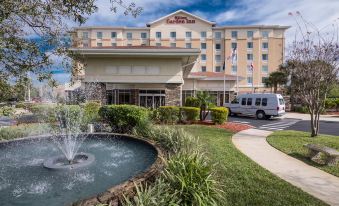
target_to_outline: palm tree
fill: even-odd
[[[214,97],[210,95],[207,91],[199,91],[197,94],[197,99],[199,100],[200,106],[200,119],[201,121],[205,120],[209,113],[209,112],[208,108],[212,106],[213,105]]]
[[[268,87],[272,88],[273,86],[274,93],[277,93],[278,87],[287,83],[288,79],[287,74],[281,71],[276,71],[271,73],[270,73],[269,77],[264,81],[265,86]]]

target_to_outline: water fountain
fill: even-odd
[[[72,108],[68,106],[56,112],[56,117],[57,123],[52,123],[53,132],[49,135],[25,138],[6,142],[0,142],[0,201],[2,206],[19,205],[46,205],[55,206],[70,204],[76,201],[112,190],[111,188],[125,182],[146,170],[158,159],[158,150],[152,145],[142,140],[130,136],[107,133],[82,133],[87,127],[83,125],[82,118],[82,113],[79,106]]]

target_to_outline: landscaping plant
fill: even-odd
[[[162,106],[158,108],[159,119],[161,123],[170,124],[176,124],[179,119],[179,107],[175,106]]]
[[[216,124],[222,124],[226,122],[227,120],[228,115],[229,111],[227,108],[221,107],[215,107],[210,109],[211,113],[212,122]]]
[[[187,107],[181,107],[180,110],[180,119],[181,121],[185,121],[190,122],[195,121],[199,119],[200,109],[201,108],[193,107],[189,107],[185,106]]]

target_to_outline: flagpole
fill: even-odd
[[[239,89],[239,84],[238,71],[239,67],[238,69],[238,62],[237,49],[236,51],[236,66],[237,70],[236,75],[236,85],[237,95],[238,97]]]
[[[225,70],[224,73],[223,78],[224,76],[223,81],[224,86],[223,93],[223,105],[221,106],[224,106],[225,102],[225,92],[226,88],[225,75]]]
[[[252,62],[252,93],[256,92],[255,91],[254,82],[254,67]]]

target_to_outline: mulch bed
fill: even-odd
[[[227,122],[221,125],[215,125],[212,121],[208,121],[208,120],[206,121],[200,121],[193,123],[196,124],[207,125],[213,127],[223,129],[234,132],[240,132],[240,131],[248,129],[253,128],[253,126],[246,124],[235,123],[231,122]]]

